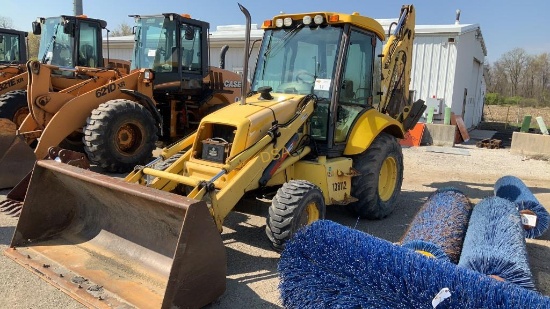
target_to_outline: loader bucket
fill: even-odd
[[[7,119],[0,119],[0,189],[11,188],[18,184],[32,169],[36,158],[34,152],[22,137],[16,134],[17,127],[13,122]]]
[[[226,261],[225,251],[220,235],[205,203],[174,194],[142,186],[51,160],[39,160],[35,165],[21,213],[10,247],[3,253],[88,307],[107,308],[194,308],[206,305],[222,295],[225,289]]]

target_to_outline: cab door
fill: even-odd
[[[352,29],[350,34],[349,43],[347,47],[347,52],[344,58],[340,81],[340,87],[337,96],[334,124],[333,144],[336,149],[344,147],[348,139],[349,133],[359,115],[372,108],[377,104],[379,81],[380,63],[377,56],[377,50],[381,50],[382,45],[373,33],[365,32],[356,29]]]

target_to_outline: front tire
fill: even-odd
[[[88,119],[84,128],[84,147],[89,159],[108,172],[116,172],[121,173],[130,171],[137,165],[146,163],[151,157],[158,139],[155,121],[150,113],[141,105],[130,100],[116,99],[102,104],[94,110]]]
[[[320,189],[315,185],[307,181],[301,180],[291,180],[283,185],[276,193],[269,208],[269,215],[267,219],[266,229],[266,233],[274,249],[278,251],[283,250],[286,242],[293,236],[295,232],[301,228],[325,217],[326,208],[323,195]]]
[[[5,118],[11,121],[16,124],[17,128],[19,128],[23,121],[29,113],[28,105],[27,100],[27,90],[14,90],[6,93],[0,97],[0,118]]]
[[[403,156],[401,147],[396,138],[389,134],[381,132],[374,140],[370,146],[362,153],[353,157],[353,167],[362,174],[352,178],[352,182],[351,195],[359,200],[348,205],[348,209],[354,214],[362,218],[373,219],[381,219],[387,216],[394,210],[396,201],[401,189],[403,177]]]

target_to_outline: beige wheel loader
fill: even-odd
[[[67,93],[77,94],[82,93],[106,84],[112,77],[96,73],[91,75],[79,74],[83,67],[95,68],[106,66],[116,67],[120,74],[126,74],[129,70],[129,61],[110,59],[103,58],[102,39],[102,31],[106,26],[106,22],[102,20],[89,18],[85,16],[69,16],[63,15],[58,17],[38,18],[32,25],[34,34],[41,36],[39,52],[39,62],[56,66],[67,67],[66,71],[56,70],[51,70],[46,87],[49,91],[58,92],[63,90]],[[27,102],[27,91],[29,79],[25,57],[25,62],[17,67],[17,75],[14,67],[9,68],[14,72],[6,80],[0,83],[0,122],[0,188],[10,188],[17,184],[32,168],[35,158],[29,146],[34,147],[36,143],[37,130],[42,129],[49,118],[39,118],[35,115],[28,116],[33,110],[33,105]],[[61,146],[68,148],[76,148],[80,143],[77,133],[62,139]],[[34,132],[30,135],[18,135],[17,129],[22,132]],[[50,109],[51,104],[47,107],[41,105],[34,110]],[[11,45],[15,46],[16,42],[13,37]],[[20,45],[24,46],[22,39],[19,38]],[[46,100],[40,103],[45,104]]]
[[[18,225],[7,255],[37,273],[83,303],[92,306],[116,306],[122,303],[141,308],[176,308],[204,306],[223,293],[225,257],[220,235],[225,217],[245,194],[272,189],[274,193],[266,226],[267,235],[274,249],[283,250],[286,241],[300,228],[324,217],[326,205],[346,205],[359,217],[381,219],[392,212],[401,188],[403,173],[403,158],[398,139],[417,122],[425,106],[422,100],[411,103],[408,99],[415,11],[411,5],[405,5],[388,38],[378,22],[362,15],[327,12],[278,15],[263,23],[264,35],[250,93],[239,101],[203,117],[196,132],[164,150],[160,156],[145,166],[138,166],[124,179],[113,178],[51,160],[39,160],[34,169]],[[249,31],[251,15],[241,6],[246,16]],[[247,37],[245,51],[251,42]]]
[[[122,74],[116,69],[82,67],[70,68],[73,63],[63,63],[69,67],[43,63],[46,61],[33,61],[28,63],[28,108],[30,113],[16,130],[1,132],[0,153],[4,154],[0,161],[0,188],[13,187],[31,170],[35,160],[46,158],[49,148],[57,146],[86,153],[89,160],[107,172],[130,172],[135,165],[148,163],[159,139],[169,143],[193,131],[202,117],[220,106],[234,103],[241,93],[240,76],[233,72],[209,66],[208,39],[208,23],[173,13],[151,16],[134,16],[136,23],[134,56],[130,74]],[[55,32],[50,45],[57,46],[63,51],[68,50],[76,29],[64,22],[62,36],[55,23],[46,21],[45,33]],[[49,87],[56,84],[56,73],[63,77],[74,76],[78,83],[62,86],[60,91]],[[56,53],[44,46],[44,57],[56,59]],[[10,195],[8,202],[22,199],[22,195],[16,196]],[[82,32],[83,22],[77,28]],[[59,81],[69,81],[66,77]],[[24,181],[20,186],[27,187]]]

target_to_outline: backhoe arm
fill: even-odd
[[[382,64],[382,95],[379,107],[380,112],[388,114],[403,124],[405,131],[414,126],[425,108],[424,102],[420,100],[411,105],[409,101],[409,88],[411,77],[412,57],[415,21],[415,10],[412,5],[404,5],[401,9],[400,17],[397,24],[390,26],[389,32],[392,32],[383,50]]]

